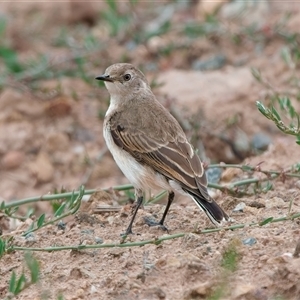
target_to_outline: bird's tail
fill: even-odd
[[[222,225],[222,223],[229,220],[228,216],[218,204],[211,198],[207,200],[198,196],[194,194],[189,193],[190,195],[196,203],[206,214],[212,222],[213,223],[218,226]]]

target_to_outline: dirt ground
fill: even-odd
[[[292,95],[299,94],[299,82],[291,86],[291,76],[299,76],[299,66],[287,62],[282,53],[294,45],[286,36],[292,36],[300,30],[300,6],[294,2],[250,1],[241,14],[236,12],[235,1],[214,3],[207,1],[165,1],[158,5],[151,2],[138,1],[134,4],[116,1],[118,14],[104,2],[52,2],[4,3],[0,5],[0,73],[5,74],[0,76],[0,203],[51,193],[63,189],[71,191],[84,184],[87,189],[102,189],[128,183],[106,149],[102,134],[103,117],[108,106],[108,92],[93,79],[111,64],[122,61],[130,62],[142,68],[150,82],[157,97],[177,118],[206,163],[226,163],[259,165],[265,170],[285,170],[299,162],[299,147],[292,136],[284,136],[273,123],[262,116],[254,105],[257,100],[267,100],[270,93],[288,90]],[[177,197],[166,219],[169,232],[145,224],[145,217],[159,218],[164,210],[164,202],[145,206],[139,211],[133,230],[135,234],[128,237],[126,242],[140,242],[185,232],[184,237],[166,240],[161,243],[138,246],[50,252],[32,252],[40,265],[40,278],[38,283],[27,286],[15,299],[103,299],[142,299],[279,300],[300,300],[300,261],[296,249],[300,244],[300,219],[204,234],[200,231],[212,227],[211,223],[189,198]],[[120,235],[126,228],[131,218],[131,206],[128,193],[110,190],[91,197],[86,196],[78,213],[65,219],[65,228],[56,224],[44,227],[24,238],[19,231],[26,230],[29,223],[44,212],[49,219],[53,215],[52,206],[47,202],[34,203],[29,207],[20,207],[18,213],[25,216],[31,208],[35,213],[24,222],[8,219],[1,212],[0,222],[3,238],[12,234],[15,246],[42,248],[53,246],[69,246],[120,243]],[[233,219],[232,225],[260,222],[269,217],[280,218],[300,212],[300,179],[282,177],[273,182],[273,189],[265,193],[238,197],[212,189],[215,199]],[[19,275],[25,269],[24,252],[15,251],[0,258],[0,298],[4,299],[8,294],[9,281],[13,270]],[[219,183],[224,185],[250,177],[242,171],[230,168],[222,171]],[[206,25],[201,29],[204,33],[187,33],[188,27],[181,27],[191,21]],[[251,75],[251,67],[260,70],[268,84],[261,84]],[[264,149],[256,150],[253,140],[262,136]],[[12,52],[17,54],[22,67],[19,71]],[[263,178],[261,172],[253,172],[252,177]],[[245,207],[240,211],[233,211],[242,202]],[[209,14],[214,15],[215,21],[207,21]],[[110,20],[119,15],[119,24]],[[103,211],[103,206],[109,206],[108,211]],[[231,254],[234,261],[228,262]],[[143,39],[143,34],[151,37]]]

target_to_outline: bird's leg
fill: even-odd
[[[171,205],[174,199],[175,194],[174,193],[172,190],[168,195],[168,202],[165,209],[162,217],[160,221],[158,222],[154,222],[153,220],[145,219],[146,223],[150,226],[159,226],[164,230],[168,231],[167,227],[164,226],[164,221]]]
[[[163,224],[169,209],[174,199],[175,194],[173,193],[175,192],[169,192],[168,198],[168,202],[166,206],[165,210],[161,219],[159,222],[159,225],[163,226]]]
[[[143,192],[140,190],[136,190],[135,192],[137,200],[137,201],[133,215],[128,227],[127,228],[125,233],[120,235],[125,236],[131,234],[133,234],[132,230],[132,226],[137,213],[140,207],[143,202]]]

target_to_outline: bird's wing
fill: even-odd
[[[110,125],[110,129],[112,137],[116,145],[131,154],[135,159],[141,163],[152,167],[159,173],[171,180],[174,180],[181,184],[182,188],[196,194],[202,198],[210,202],[211,200],[207,191],[207,181],[201,161],[194,152],[192,147],[181,134],[178,138],[165,135],[164,140],[159,139],[157,134],[156,137],[147,135],[145,131],[139,131],[135,128],[111,120]]]

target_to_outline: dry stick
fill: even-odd
[[[64,246],[53,247],[37,248],[33,248],[14,246],[13,245],[8,247],[7,251],[42,251],[46,252],[66,250],[77,250],[90,249],[107,248],[111,248],[120,247],[118,248],[130,247],[143,246],[149,244],[153,244],[157,245],[164,241],[183,237],[191,233],[179,233],[171,235],[163,236],[154,239],[136,242],[128,243],[119,243],[88,245]],[[247,224],[240,224],[224,227],[209,229],[202,230],[198,232],[191,232],[194,234],[205,234],[231,230],[239,229],[243,228],[247,226],[262,226],[267,225],[263,222],[259,222]],[[285,221],[289,220],[293,220],[300,217],[300,213],[297,213],[290,216],[282,217],[274,219],[269,219],[267,223],[272,223]]]

